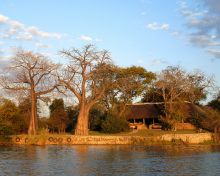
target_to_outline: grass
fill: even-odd
[[[184,130],[172,131],[156,130],[148,129],[146,130],[140,130],[128,132],[117,133],[113,134],[102,133],[97,131],[91,131],[90,130],[89,135],[100,136],[136,136],[149,137],[158,136],[166,134],[191,134],[198,133],[194,130]]]
[[[115,133],[105,133],[97,131],[89,131],[89,135],[94,136],[136,136],[149,137],[158,136],[166,134],[191,134],[198,133],[194,130],[184,130],[172,131],[168,131],[152,129],[148,129],[144,130],[141,130],[125,132]],[[60,134],[54,133],[42,133],[35,136],[33,137],[42,138],[47,138],[48,136],[57,137],[65,137],[68,135],[74,135],[70,133],[64,133]],[[0,141],[8,141],[10,140],[8,136],[0,136]],[[25,137],[28,135],[26,134],[18,134],[20,135],[15,135],[21,137]]]
[[[97,131],[89,131],[89,135],[92,136],[132,136],[149,137],[153,137],[160,136],[166,134],[193,134],[197,132],[193,130],[185,130],[171,131],[157,130],[147,129],[145,130],[139,130],[126,132],[116,133],[112,134],[99,132]],[[69,133],[58,134],[54,133],[55,134],[45,133],[40,133],[37,135],[33,136],[29,136],[27,134],[13,135],[13,136],[17,136],[21,138],[25,138],[28,136],[28,142],[30,144],[34,144],[39,142],[43,142],[43,143],[47,141],[48,137],[59,138],[64,138],[68,136],[69,135],[74,135]],[[3,144],[10,144],[11,138],[12,136],[0,136],[0,145]]]
[[[130,134],[130,132],[126,132],[114,133],[105,133],[97,131],[89,131],[89,135],[94,136],[126,136]]]
[[[11,139],[10,136],[0,135],[0,145],[9,144],[10,144]]]

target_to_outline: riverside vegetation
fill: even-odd
[[[2,88],[1,91],[5,91],[5,95],[9,94],[18,98],[9,100],[4,97],[0,97],[0,134],[2,140],[7,140],[9,135],[17,135],[21,134],[38,135],[44,130],[51,134],[61,134],[68,133],[83,136],[91,135],[90,130],[102,135],[106,133],[110,134],[123,132],[127,135],[132,136],[128,123],[125,117],[126,112],[125,108],[127,104],[131,103],[136,99],[141,97],[141,102],[163,102],[162,114],[159,119],[168,130],[172,129],[176,122],[189,122],[200,128],[216,134],[216,142],[219,138],[220,128],[220,96],[219,92],[214,99],[205,106],[199,103],[205,99],[211,87],[213,87],[213,79],[199,71],[191,72],[187,72],[179,66],[170,66],[163,70],[158,74],[151,72],[140,66],[120,67],[113,64],[110,53],[105,50],[98,50],[92,45],[86,45],[81,49],[73,48],[69,50],[64,50],[60,52],[61,57],[67,58],[69,61],[68,65],[56,64],[41,54],[31,52],[22,50],[18,51],[12,58],[6,69],[9,74],[1,74],[0,84]],[[39,118],[39,104],[40,100],[49,103],[50,114],[49,118],[43,117]],[[192,114],[181,106],[186,102],[198,107],[197,113]],[[65,104],[64,100],[67,96],[78,103],[70,105]]]

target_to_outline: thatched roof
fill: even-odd
[[[131,119],[141,119],[145,118],[143,119],[150,118],[158,118],[161,113],[161,104],[152,104],[154,103],[148,104],[144,104],[144,103],[142,104],[136,104],[130,105],[126,105],[126,111],[125,115],[128,120]]]
[[[164,104],[162,103],[136,103],[138,104],[134,104],[126,105],[126,111],[125,116],[128,120],[131,119],[136,119],[157,118],[161,115],[165,115],[163,114]],[[176,113],[186,118],[188,118],[196,115],[197,114],[201,114],[202,110],[203,111],[199,106],[189,103],[186,102],[181,104],[175,104],[174,102],[173,106],[176,108]]]

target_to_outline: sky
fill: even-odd
[[[75,47],[79,48],[86,44],[95,44],[98,49],[106,49],[111,53],[114,63],[120,66],[126,66],[137,65],[145,67],[148,71],[158,72],[170,65],[176,66],[179,65],[190,72],[198,69],[210,76],[214,76],[216,81],[216,85],[220,86],[220,0],[70,0],[4,0],[0,0],[0,67],[6,65],[17,48],[21,48],[35,52],[39,52],[60,63],[64,62],[63,58],[59,55],[59,50]]]

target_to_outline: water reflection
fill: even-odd
[[[32,176],[67,175],[141,175],[181,175],[185,176],[202,175],[220,175],[220,146],[210,146],[206,145],[196,146],[119,146],[104,146],[96,145],[98,146],[77,145],[75,146],[47,146],[43,147],[39,146],[4,147],[0,147],[0,175],[28,175]]]

